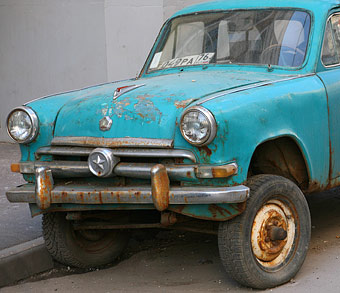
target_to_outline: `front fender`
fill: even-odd
[[[329,138],[327,100],[325,90],[319,79],[313,75],[275,83],[250,89],[209,100],[202,105],[211,111],[215,116],[218,126],[218,132],[214,141],[207,148],[212,151],[209,158],[210,162],[235,161],[239,164],[239,173],[231,178],[229,184],[243,184],[247,179],[247,174],[252,156],[257,146],[268,140],[285,136],[292,137],[298,143],[307,163],[311,181],[315,181],[322,185],[327,184],[329,167]]]

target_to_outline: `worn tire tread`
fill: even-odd
[[[102,251],[97,254],[90,254],[79,245],[71,235],[73,235],[73,231],[70,223],[65,219],[66,213],[48,213],[43,215],[42,227],[43,229],[43,235],[46,247],[50,254],[56,261],[69,266],[81,268],[88,268],[99,267],[113,261],[121,253],[128,243],[128,233],[122,232],[114,236],[113,240],[109,242],[108,246],[103,248]]]
[[[43,237],[45,241],[46,248],[54,259],[61,263],[72,266],[82,268],[86,268],[87,266],[81,262],[71,254],[66,244],[64,233],[66,232],[62,228],[58,219],[61,215],[54,213],[48,213],[43,215],[43,219],[42,223],[43,227]]]
[[[244,215],[242,215],[223,223],[219,227],[218,240],[221,259],[226,271],[234,280],[247,287],[251,287],[259,289],[264,289],[278,285],[274,281],[263,278],[253,273],[257,269],[251,261],[246,261],[248,256],[244,254],[244,245],[251,245],[243,237],[243,226],[245,222]],[[263,186],[270,184],[274,185],[278,183],[283,184],[288,187],[293,183],[282,177],[273,175],[259,175],[252,177],[248,180],[247,184],[250,188],[250,197],[248,200],[247,205],[258,199],[252,196],[255,192],[259,192]],[[282,283],[289,281],[289,278]],[[277,184],[275,188],[279,188]]]

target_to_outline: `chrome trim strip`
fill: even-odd
[[[169,148],[167,149],[173,148],[174,139],[162,139],[140,138],[133,138],[129,137],[121,138],[109,138],[87,137],[55,137],[52,141],[51,145],[62,146],[73,146],[94,147],[98,147],[121,148],[125,147],[138,148]]]
[[[151,169],[156,165],[151,163],[145,164],[147,163],[119,163],[114,170],[114,174],[119,176],[136,178],[147,179],[151,179]],[[186,178],[196,178],[195,171],[195,165],[165,165],[168,175],[170,179],[176,179],[178,180]]]
[[[35,184],[24,184],[6,192],[6,196],[9,202],[16,203],[36,203],[35,190]]]
[[[128,157],[151,158],[181,158],[188,159],[195,163],[198,162],[193,152],[188,150],[170,149],[140,149],[128,148],[126,149],[112,149],[114,155],[118,157]],[[51,155],[74,156],[88,156],[92,152],[94,148],[70,147],[55,147],[43,147],[39,149],[36,153],[38,156],[43,155]]]
[[[42,168],[40,167],[49,168],[52,172],[53,176],[61,178],[70,177],[86,177],[93,176],[86,161],[81,161],[77,162],[71,161],[58,161],[46,162],[37,161],[33,162],[24,162],[20,163],[20,173],[27,174],[33,174],[37,168]],[[166,169],[170,179],[177,180],[204,178],[214,178],[211,169],[217,165],[203,165],[193,164],[189,165],[181,164],[165,164]],[[150,163],[130,163],[120,162],[114,167],[113,173],[118,176],[145,179],[151,179],[151,169],[156,164]],[[227,164],[228,165],[237,166],[235,163]],[[200,170],[201,165],[205,171]]]
[[[46,155],[73,156],[88,156],[94,149],[95,148],[77,147],[55,147],[51,146],[53,147],[43,147],[39,148],[36,152],[36,157],[38,157],[42,155]]]
[[[58,161],[46,162],[37,161],[33,162],[24,162],[20,163],[20,173],[25,174],[34,174],[36,169],[41,167],[48,168],[52,171],[53,175],[57,177],[84,177],[91,176],[92,174],[89,169],[87,161],[81,161],[77,162],[71,161]]]
[[[270,85],[278,82],[282,82],[291,80],[304,77],[315,75],[315,72],[311,74],[299,75],[291,77],[278,80],[261,82],[249,85],[242,86],[235,88],[226,90],[221,92],[221,93],[211,96],[199,101],[196,105],[201,105],[206,102],[223,96],[247,90],[259,87]]]
[[[66,94],[76,93],[77,92],[84,91],[97,88],[98,87],[105,86],[111,84],[117,84],[123,82],[131,82],[136,80],[136,78],[132,78],[134,79],[129,79],[119,80],[112,82],[108,82],[95,85],[89,86],[82,88],[75,89],[70,91],[64,91],[45,96],[39,97],[31,100],[25,103],[24,106],[26,106],[31,103],[37,101],[48,98],[55,97]],[[86,97],[85,94],[84,97]]]
[[[64,203],[81,204],[120,204],[124,203],[129,204],[152,204],[151,186],[120,187],[94,186],[87,186],[69,185],[67,186],[55,186],[51,193],[51,204],[60,204]],[[192,187],[170,187],[169,200],[169,204],[211,204],[234,203],[240,203],[246,201],[249,196],[249,188],[240,184],[239,186],[225,187],[198,186]],[[7,192],[6,195],[10,202],[19,202],[36,203],[34,184],[25,184]]]
[[[20,172],[24,174],[33,174],[36,168],[47,167],[50,169],[55,177],[63,178],[66,177],[86,177],[93,176],[89,169],[87,162],[59,161],[54,161],[52,162],[20,163]],[[114,169],[114,174],[118,176],[137,178],[144,179],[151,179],[151,168],[156,164],[148,163],[124,163],[120,162]],[[170,178],[173,179],[196,178],[195,171],[196,165],[165,165]]]
[[[147,84],[141,84],[139,85],[133,85],[124,87],[120,87],[116,89],[114,93],[113,98],[115,100],[120,96],[126,93],[141,87],[145,86]],[[120,89],[119,91],[117,90]]]

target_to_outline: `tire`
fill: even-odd
[[[81,268],[89,268],[98,267],[112,262],[119,256],[126,246],[128,241],[128,234],[122,231],[110,230],[74,230],[71,222],[66,219],[66,213],[48,213],[43,215],[42,228],[43,226],[43,235],[47,249],[53,258],[57,261],[65,265]]]
[[[283,177],[271,175],[258,175],[251,178],[247,184],[250,188],[250,194],[245,211],[239,216],[229,221],[219,223],[218,242],[221,260],[227,272],[231,277],[244,286],[260,289],[271,288],[280,285],[289,281],[294,277],[301,267],[307,254],[311,232],[311,220],[308,205],[302,192],[293,182]]]

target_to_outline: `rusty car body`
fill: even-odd
[[[48,249],[57,260],[66,264],[83,267],[103,264],[110,261],[119,254],[127,239],[125,230],[144,228],[177,228],[218,234],[221,257],[227,271],[242,284],[257,288],[268,288],[289,281],[301,267],[307,251],[310,235],[310,217],[304,194],[331,188],[340,185],[340,141],[338,112],[340,107],[340,6],[339,0],[293,1],[210,1],[178,12],[165,23],[138,78],[91,87],[35,100],[13,110],[8,117],[8,134],[21,145],[21,162],[12,164],[12,171],[22,173],[27,183],[6,193],[11,202],[29,202],[32,215],[44,214],[43,228]],[[74,252],[80,247],[84,250],[82,256]],[[104,257],[107,252],[104,247],[114,252]]]

